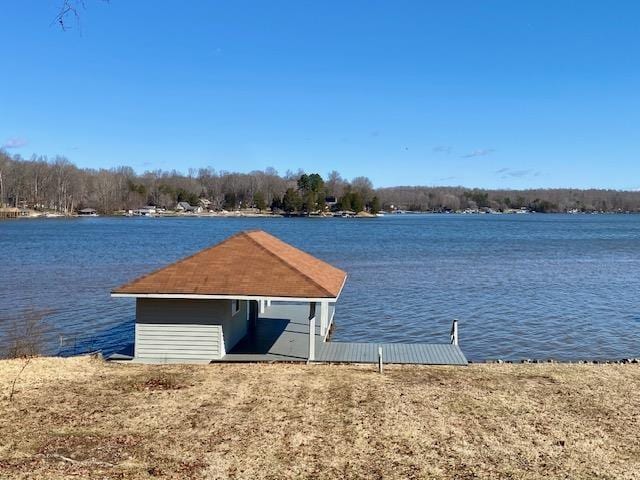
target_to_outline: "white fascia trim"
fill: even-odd
[[[334,297],[333,301],[336,302],[338,298],[339,298],[344,287],[346,283],[347,277],[347,275],[345,275],[345,277],[343,281],[339,291],[335,298]],[[331,299],[325,299],[323,300],[327,300],[331,301]]]
[[[265,300],[291,302],[321,302],[323,301],[336,302],[338,297],[299,298],[301,297],[283,297],[261,296],[235,295],[217,295],[195,294],[140,294],[118,293],[111,293],[111,297],[116,298],[145,298],[168,299],[221,299],[258,300]]]

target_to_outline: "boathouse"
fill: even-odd
[[[467,361],[458,344],[457,322],[453,322],[449,343],[442,344],[342,342],[327,341],[334,319],[335,306],[345,284],[346,273],[262,231],[250,231],[237,234],[218,244],[112,290],[112,297],[134,297],[136,301],[135,337],[133,345],[111,356],[110,360],[153,363],[260,362],[326,362],[359,363],[384,363],[466,365]]]
[[[132,358],[137,361],[160,362],[200,362],[259,359],[306,361],[314,359],[316,342],[325,340],[332,324],[334,307],[346,280],[346,273],[262,231],[250,231],[237,234],[222,242],[113,290],[112,297],[136,297],[135,339]]]

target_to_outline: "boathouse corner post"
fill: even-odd
[[[327,335],[328,331],[329,313],[329,301],[321,301],[320,304],[320,334],[323,340],[324,340]]]
[[[307,364],[315,360],[315,336],[316,316],[316,312],[317,302],[310,302],[309,315],[309,338],[308,359]]]

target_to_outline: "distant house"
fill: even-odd
[[[325,204],[329,209],[333,209],[337,204],[338,202],[336,197],[334,196],[328,196],[326,197],[325,198]]]
[[[86,208],[79,210],[78,213],[79,216],[97,216],[97,212],[95,209],[89,208]]]
[[[191,205],[187,202],[178,202],[175,209],[176,211],[186,213],[199,213],[203,210],[201,206],[193,206]]]
[[[210,209],[212,202],[209,200],[205,198],[200,198],[198,203],[200,204],[198,205],[205,209]]]

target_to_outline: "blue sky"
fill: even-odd
[[[633,1],[400,1],[206,1],[196,2],[88,0],[79,25],[64,33],[52,23],[61,0],[20,0],[4,4],[0,32],[0,51],[4,68],[0,80],[0,142],[9,153],[64,155],[83,168],[130,165],[138,171],[211,166],[219,170],[248,171],[272,166],[280,172],[300,168],[325,174],[335,168],[347,178],[367,174],[376,185],[459,185],[494,188],[565,187],[640,189],[640,3]]]

